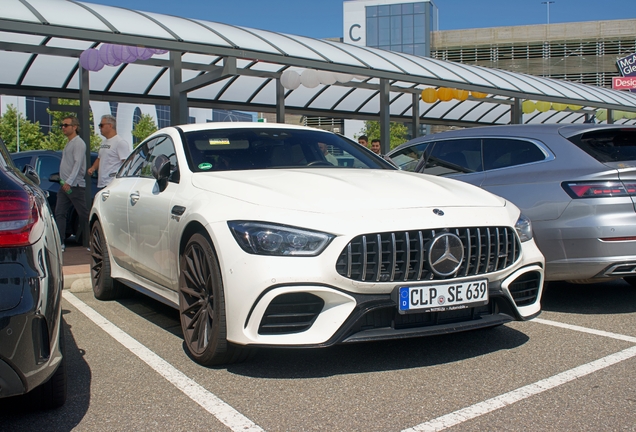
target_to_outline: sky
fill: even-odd
[[[91,3],[95,3],[198,19],[317,38],[335,38],[343,36],[343,0],[338,0],[82,0]],[[551,24],[570,22],[636,18],[636,0],[555,0],[547,6],[543,0],[433,0],[439,10],[439,30],[544,24],[549,20]]]

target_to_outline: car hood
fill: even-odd
[[[481,189],[463,182],[439,177],[388,170],[344,169],[315,168],[317,169],[287,169],[219,172],[213,173],[197,173],[192,176],[192,183],[194,187],[255,205],[283,209],[321,213],[336,213],[356,211],[371,211],[406,209],[448,207],[505,207],[505,200]]]

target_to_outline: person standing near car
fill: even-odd
[[[67,214],[73,205],[84,228],[88,219],[88,212],[86,204],[85,188],[86,156],[86,144],[78,134],[80,128],[78,119],[72,115],[63,119],[61,126],[62,130],[68,141],[62,152],[62,158],[60,164],[60,182],[61,186],[57,195],[57,199],[55,211],[55,218],[62,243],[62,248],[63,252],[65,248],[64,241],[66,237]]]
[[[370,147],[373,152],[380,156],[382,156],[381,151],[381,141],[378,139],[373,139],[371,142],[371,147]]]
[[[91,167],[87,171],[90,176],[97,170],[99,170],[99,176],[97,186],[98,191],[104,188],[110,183],[121,166],[133,149],[131,145],[129,144],[117,134],[116,123],[115,117],[111,115],[103,115],[99,126],[100,132],[105,138],[101,144],[97,158]]]

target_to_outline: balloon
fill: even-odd
[[[537,101],[536,104],[536,109],[540,112],[544,113],[550,110],[551,106],[551,103],[543,101]]]
[[[614,121],[619,120],[624,118],[625,116],[625,112],[618,110],[614,110],[612,113],[612,117]]]
[[[536,105],[534,101],[529,100],[525,100],[522,104],[522,112],[526,114],[530,114],[536,110]]]
[[[111,51],[113,56],[115,60],[121,63],[123,58],[123,52],[124,46],[120,45],[112,45]]]
[[[487,93],[483,93],[474,91],[471,91],[471,95],[475,98],[480,99],[482,99],[488,96],[488,94]]]
[[[422,101],[426,102],[427,103],[433,103],[437,101],[437,94],[436,89],[432,88],[433,87],[429,87],[422,90],[421,95]]]
[[[577,111],[582,109],[582,106],[578,105],[568,105],[568,108],[573,111]]]
[[[353,76],[349,74],[343,73],[336,73],[336,78],[338,82],[345,83],[350,82],[353,78]]]
[[[100,58],[104,65],[113,66],[121,63],[114,57],[113,52],[113,44],[102,44],[99,49]]]
[[[292,90],[297,89],[301,83],[300,79],[300,75],[296,71],[292,70],[287,70],[282,73],[280,78],[281,84],[284,88],[290,89]]]
[[[364,81],[368,79],[370,77],[359,75],[355,75],[352,77],[358,80],[363,81]]]
[[[552,103],[552,108],[557,111],[562,111],[566,109],[567,107],[567,105],[566,104],[558,103]]]
[[[154,53],[150,49],[141,47],[137,47],[137,55],[138,59],[143,60],[147,60],[151,58]]]
[[[319,81],[323,84],[328,85],[332,85],[336,83],[337,79],[335,73],[326,71],[318,71],[318,73]]]
[[[148,49],[154,53],[152,54],[155,54],[160,55],[165,54],[169,52],[169,50],[158,49],[154,48],[150,48]]]
[[[463,101],[467,100],[468,96],[469,96],[469,92],[465,90],[457,89],[456,91],[455,98],[458,100]]]
[[[454,98],[454,94],[453,89],[448,88],[444,87],[440,87],[437,91],[437,97],[442,101],[449,101]]]
[[[313,88],[317,87],[320,83],[319,76],[317,71],[313,69],[305,69],[300,76],[300,80],[302,85],[309,88]]]
[[[625,118],[631,120],[636,119],[636,112],[625,112],[624,115]]]
[[[121,61],[125,63],[131,63],[137,60],[137,47],[125,46],[123,46],[121,58]]]
[[[100,58],[100,52],[96,49],[92,48],[86,50],[81,53],[79,60],[81,67],[87,70],[92,71],[98,71],[103,68],[104,64]]]

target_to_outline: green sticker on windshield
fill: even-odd
[[[205,162],[207,163],[202,163],[198,165],[198,168],[201,170],[209,170],[214,166],[210,163]]]

